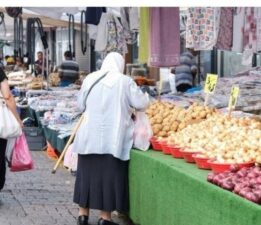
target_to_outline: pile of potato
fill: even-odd
[[[225,115],[218,114],[200,123],[189,125],[184,129],[168,137],[168,142],[171,144],[175,144],[183,147],[187,147],[193,151],[202,153],[209,158],[215,158],[217,162],[224,163],[239,163],[252,161],[261,162],[261,122],[248,118],[232,118]]]
[[[168,137],[174,132],[180,131],[186,127],[190,124],[197,123],[215,114],[216,110],[212,108],[208,107],[200,106],[199,104],[195,103],[186,110],[171,103],[157,101],[150,105],[150,107],[145,111],[150,121],[153,131],[154,136],[161,137]]]

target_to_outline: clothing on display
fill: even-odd
[[[123,55],[127,53],[128,51],[123,27],[117,17],[110,13],[103,13],[101,19],[99,26],[98,24],[97,39],[96,37],[95,51],[104,52],[108,53],[111,52],[117,52]]]
[[[155,7],[150,9],[150,51],[151,49],[150,56],[150,65],[157,67],[169,67],[173,66],[178,65],[180,61],[179,56],[180,58],[180,26],[179,7],[169,7],[163,8],[159,7]]]
[[[233,24],[233,44],[232,51],[239,52],[243,52],[243,36],[245,20],[245,8],[243,7],[236,7],[234,11]]]
[[[218,36],[220,16],[220,8],[218,7],[194,7],[188,9],[188,16],[186,28],[186,48],[192,48],[196,50],[212,50],[213,48],[216,44]]]
[[[257,42],[257,52],[261,51],[261,7],[255,7],[254,10],[255,10],[256,26]]]
[[[124,34],[125,38],[128,42],[132,43],[132,33],[138,32],[139,28],[139,18],[138,7],[121,7],[120,11],[121,17],[121,22],[124,30]]]
[[[106,12],[106,7],[88,7],[86,8],[85,23],[89,24],[98,25],[100,21],[102,13]]]
[[[220,23],[218,37],[217,41],[216,48],[220,50],[226,50],[230,51],[232,47],[232,43],[233,35],[232,30],[233,32],[233,7],[223,7],[221,8],[220,17]]]
[[[148,63],[149,55],[150,38],[149,35],[149,8],[147,7],[141,7],[140,10],[140,22],[139,41],[139,47],[138,51],[139,63]]]

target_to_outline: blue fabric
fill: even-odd
[[[70,85],[71,83],[72,85],[72,82],[67,80],[63,80],[61,81],[60,82],[60,87],[65,87]]]

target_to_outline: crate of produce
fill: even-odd
[[[46,146],[46,142],[43,131],[41,128],[37,127],[25,127],[24,126],[23,131],[26,137],[29,148],[32,151],[37,151],[44,150],[42,149]]]

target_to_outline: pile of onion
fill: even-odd
[[[208,175],[207,180],[212,183],[219,186],[224,189],[231,191],[251,201],[256,203],[261,204],[261,167],[253,167],[249,168],[243,168],[239,170],[236,168],[231,169],[231,171],[220,173],[214,174],[216,173],[211,173]]]

